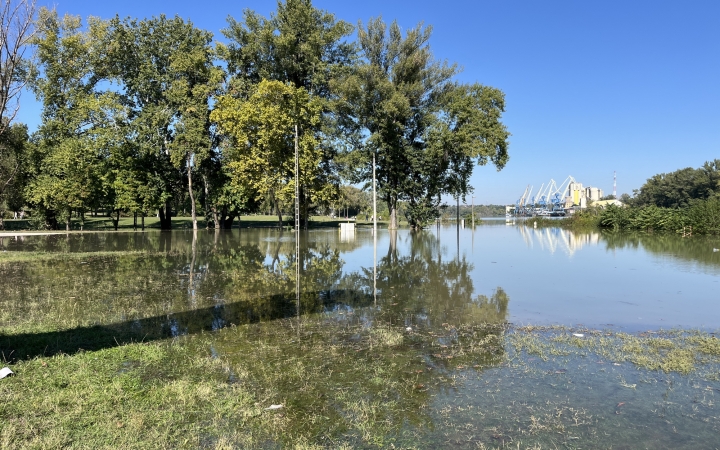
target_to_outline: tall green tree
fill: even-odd
[[[153,206],[158,208],[162,229],[170,229],[172,209],[171,201],[185,185],[191,200],[194,227],[197,227],[193,181],[193,173],[212,152],[215,144],[209,120],[210,99],[222,80],[222,70],[214,65],[214,54],[211,46],[212,34],[197,28],[190,22],[177,17],[171,18],[161,16],[141,21],[115,18],[110,23],[111,34],[107,54],[107,71],[120,85],[125,102],[129,105],[130,127],[127,134],[135,145],[136,157],[142,160],[149,175],[145,181],[154,183],[150,192],[159,193]]]
[[[71,214],[75,210],[82,216],[85,210],[102,202],[104,192],[103,179],[110,146],[117,141],[115,122],[124,112],[117,94],[101,87],[103,80],[94,69],[95,63],[104,50],[101,45],[107,32],[107,23],[96,19],[90,18],[87,31],[83,31],[80,18],[67,15],[60,19],[55,12],[43,8],[39,11],[38,32],[33,42],[37,47],[37,66],[39,71],[32,83],[32,88],[43,105],[42,122],[34,138],[37,142],[33,178],[25,190],[28,200],[47,213],[50,223],[61,218],[69,231]]]
[[[634,191],[635,197],[632,203],[637,206],[646,206],[653,205],[661,207],[674,208],[686,207],[691,204],[692,200],[701,199],[706,199],[720,192],[720,158],[713,161],[705,162],[703,166],[697,169],[688,167],[669,173],[656,174],[647,180],[639,190]]]
[[[249,10],[245,11],[242,23],[230,18],[228,28],[222,32],[230,41],[228,45],[220,47],[230,74],[226,94],[247,99],[262,80],[278,81],[306,91],[313,102],[320,101],[321,111],[320,120],[300,129],[301,141],[305,134],[311,134],[322,152],[317,168],[312,169],[313,177],[305,177],[300,189],[302,212],[306,226],[310,204],[327,205],[338,198],[340,181],[337,176],[334,165],[335,148],[327,143],[326,135],[330,117],[328,103],[330,82],[337,73],[353,62],[354,46],[344,40],[352,31],[352,26],[344,21],[337,21],[332,14],[315,8],[310,0],[289,0],[277,2],[277,11],[267,19]]]
[[[0,133],[0,230],[4,229],[4,216],[7,210],[18,211],[24,204],[23,187],[26,180],[28,145],[29,147],[27,128],[24,124],[14,124]]]
[[[231,176],[231,184],[238,193],[271,203],[281,224],[283,212],[291,209],[295,193],[295,182],[310,185],[320,169],[319,161],[322,155],[313,133],[300,133],[300,129],[306,129],[316,125],[319,120],[321,106],[318,101],[312,101],[306,90],[276,81],[262,80],[246,102],[227,94],[218,98],[217,106],[212,113],[212,119],[217,122],[223,132],[233,137],[237,145],[227,150],[228,166]],[[300,174],[295,174],[295,144],[298,148]],[[313,195],[320,195],[322,191],[317,192]]]
[[[443,194],[450,194],[460,199],[470,192],[469,179],[475,164],[494,163],[500,170],[508,160],[507,139],[509,135],[499,118],[505,107],[502,91],[477,84],[463,85],[451,81],[458,71],[456,66],[435,60],[428,46],[432,28],[419,25],[403,35],[398,24],[394,21],[389,27],[379,18],[370,21],[366,28],[359,24],[358,37],[363,59],[352,72],[333,85],[337,99],[336,110],[351,149],[345,158],[348,170],[346,176],[353,182],[371,182],[372,160],[375,155],[379,195],[389,204],[391,229],[397,227],[398,201],[408,201],[407,217],[411,226],[418,228],[435,216]]]

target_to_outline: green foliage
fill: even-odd
[[[328,113],[329,83],[336,73],[352,62],[355,47],[342,40],[352,32],[352,26],[343,21],[337,21],[332,14],[314,8],[310,0],[289,0],[284,2],[278,1],[276,13],[266,18],[246,9],[243,22],[228,18],[229,27],[222,32],[231,41],[227,46],[219,44],[219,53],[227,63],[229,78],[226,88],[226,95],[246,101],[264,80],[280,82],[307,93],[319,110],[320,114],[317,119],[305,120],[299,128],[300,142],[313,142],[317,149],[313,151],[313,157],[305,163],[301,173],[303,177],[300,187],[301,216],[307,219],[312,207],[329,207],[340,198],[339,181],[334,161],[336,150],[332,145],[328,145],[328,135],[335,132],[331,117]]]
[[[599,217],[599,226],[603,228],[610,228],[616,230],[637,230],[651,232],[675,232],[683,234],[720,234],[720,196],[714,196],[706,200],[691,200],[689,206],[684,208],[663,208],[652,205],[643,207],[618,207],[613,205],[601,211]]]
[[[706,162],[702,167],[697,169],[687,168],[681,169],[671,173],[655,175],[647,180],[645,184],[635,193],[634,204],[638,206],[654,205],[659,207],[672,208],[685,207],[689,205],[693,199],[706,199],[720,192],[720,159],[710,162]]]
[[[295,138],[300,129],[311,128],[319,122],[321,107],[319,102],[311,98],[304,88],[298,88],[276,81],[262,80],[246,101],[227,95],[218,98],[217,105],[211,116],[223,132],[232,137],[236,145],[226,149],[231,182],[237,190],[248,189],[254,194],[255,200],[266,200],[272,203],[276,212],[281,215],[283,210],[288,210],[294,199],[296,177],[294,163]],[[313,186],[321,168],[320,163],[322,156],[317,141],[312,133],[304,133],[297,138],[300,172],[300,183],[305,186]],[[321,197],[327,193],[321,186],[321,190],[311,190],[311,196]]]
[[[354,27],[315,7],[310,0],[278,1],[277,11],[267,19],[246,10],[242,22],[229,18],[229,27],[223,32],[230,42],[213,49],[211,34],[178,17],[89,19],[85,28],[78,17],[61,17],[44,8],[38,16],[32,88],[43,104],[43,124],[33,137],[23,198],[51,227],[64,220],[68,229],[71,217],[102,208],[112,213],[117,223],[122,212],[146,215],[157,208],[163,230],[171,228],[172,211],[189,207],[195,224],[197,197],[201,210],[216,227],[228,225],[240,212],[257,210],[262,205],[271,205],[279,215],[291,204],[297,174],[302,217],[346,203],[340,192],[341,176],[354,185],[372,179],[371,155],[377,155],[379,193],[388,205],[391,229],[396,227],[401,207],[412,226],[418,228],[437,217],[441,197],[448,194],[462,199],[473,190],[468,181],[476,164],[492,163],[500,170],[508,161],[508,132],[500,120],[505,107],[503,92],[491,87],[453,82],[457,66],[435,61],[429,49],[430,28],[419,26],[403,35],[396,22],[388,27],[377,19],[358,31],[358,44],[344,41]],[[301,158],[299,174],[289,165],[296,125]],[[1,152],[0,165],[10,162]],[[358,210],[367,207],[355,201]]]
[[[118,144],[117,127],[113,126],[117,118],[125,113],[117,93],[99,88],[103,77],[93,70],[104,51],[102,44],[107,32],[106,23],[91,18],[88,31],[82,31],[80,18],[71,16],[58,17],[56,13],[42,8],[39,13],[38,32],[33,42],[37,47],[37,65],[39,72],[32,83],[33,90],[43,104],[42,123],[34,138],[37,144],[33,158],[33,178],[27,186],[26,195],[30,202],[69,224],[70,215],[73,210],[82,211],[101,203],[105,192],[103,175],[107,169],[105,165],[110,148]]]
[[[24,124],[14,124],[0,131],[0,230],[4,228],[4,215],[7,210],[16,211],[20,210],[24,203],[23,186],[27,178],[29,146],[27,128]]]
[[[468,182],[475,163],[484,164],[489,161],[502,168],[507,160],[507,132],[498,119],[504,108],[503,94],[499,90],[479,85],[462,85],[450,81],[458,71],[456,67],[435,61],[429,47],[431,28],[418,26],[408,31],[403,38],[399,25],[394,21],[389,27],[380,19],[373,19],[364,28],[361,23],[358,30],[358,39],[364,60],[335,82],[333,88],[338,97],[335,107],[349,152],[345,158],[347,178],[354,183],[372,181],[372,162],[375,155],[379,194],[387,203],[390,210],[390,228],[397,227],[398,202],[407,201],[406,215],[411,226],[418,229],[437,216],[441,195],[448,194],[463,198],[471,190]]]

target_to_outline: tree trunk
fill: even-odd
[[[230,230],[232,227],[233,222],[236,216],[234,214],[230,214],[222,219],[221,218],[222,227],[223,229]]]
[[[216,207],[211,208],[212,219],[213,217],[214,228],[217,230],[221,229],[221,219]]]
[[[397,197],[391,196],[387,196],[387,202],[390,214],[390,220],[389,229],[397,229]]]
[[[120,215],[120,210],[116,210],[115,214],[116,214],[114,218],[113,219],[114,230],[116,231],[118,230]]]
[[[135,232],[137,229],[137,211],[134,211],[133,216],[133,228]]]
[[[171,213],[172,215],[171,207],[169,199],[165,204],[164,208],[162,207],[159,208],[159,214],[161,230],[172,230],[171,221]]]
[[[188,191],[190,199],[191,207],[191,214],[193,226],[193,230],[197,231],[198,227],[197,223],[196,210],[195,198],[194,198],[192,182],[192,171],[191,156],[189,153],[187,160],[187,169],[188,187]]]
[[[278,205],[276,203],[275,209],[276,207],[276,213],[278,216],[279,222],[279,226],[282,230],[283,226],[282,213]]]
[[[145,216],[145,211],[141,212],[141,230],[144,231],[145,227],[145,220],[144,222]]]

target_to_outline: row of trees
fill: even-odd
[[[630,202],[635,206],[655,206],[669,208],[679,208],[689,206],[693,200],[704,200],[720,193],[720,159],[703,163],[702,167],[695,169],[688,167],[669,173],[657,174],[647,180],[640,189],[634,191],[634,197]]]
[[[100,208],[111,211],[116,221],[122,212],[141,216],[158,211],[162,228],[170,229],[172,210],[183,200],[188,202],[196,228],[198,209],[218,228],[227,226],[242,212],[271,208],[280,218],[293,205],[296,181],[299,185],[302,218],[339,201],[343,182],[368,187],[375,170],[379,195],[387,204],[392,228],[397,227],[399,202],[406,204],[406,219],[416,229],[436,217],[443,194],[463,199],[472,189],[468,182],[475,165],[492,162],[499,170],[508,162],[508,133],[500,118],[505,106],[503,92],[493,87],[455,82],[458,66],[435,60],[429,46],[431,28],[419,25],[403,34],[396,22],[388,25],[379,18],[357,26],[357,42],[347,41],[354,27],[313,6],[310,0],[278,1],[277,10],[268,19],[246,9],[242,21],[228,19],[228,27],[222,31],[226,43],[214,43],[212,34],[183,19],[161,16],[142,20],[89,18],[85,26],[77,16],[60,17],[52,10],[40,9],[19,50],[32,43],[36,54],[32,65],[17,64],[15,79],[26,80],[43,106],[41,126],[32,136],[3,109],[0,136],[0,173],[12,189],[0,190],[0,204],[13,210],[23,203],[42,215],[51,226],[57,221],[69,224],[72,215]],[[294,153],[299,153],[299,174],[294,171]],[[35,8],[31,0],[15,0],[20,4]]]
[[[696,234],[720,234],[720,159],[705,163],[700,169],[684,168],[671,173],[655,175],[647,180],[639,190],[635,190],[632,198],[624,194],[620,199],[629,206],[623,208],[612,206],[599,212],[597,219],[598,225],[603,228],[675,232],[685,235]]]

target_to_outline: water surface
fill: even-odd
[[[578,330],[643,331],[677,327],[717,330],[719,314],[720,253],[718,239],[630,234],[575,233],[557,228],[538,229],[491,220],[473,230],[442,227],[419,232],[380,230],[376,239],[368,227],[345,235],[334,229],[302,232],[300,255],[295,254],[294,234],[271,229],[191,232],[98,233],[0,238],[0,347],[6,359],[15,360],[104,349],[128,342],[180,342],[193,352],[226,360],[228,383],[250,383],[268,401],[285,404],[293,432],[321,445],[344,442],[356,447],[416,446],[468,448],[514,446],[606,448],[635,448],[640,441],[650,448],[711,448],[720,427],[715,401],[720,386],[716,377],[643,370],[594,355],[540,357],[505,344],[504,323],[569,326],[567,333]],[[296,267],[301,272],[300,291],[296,291]]]

